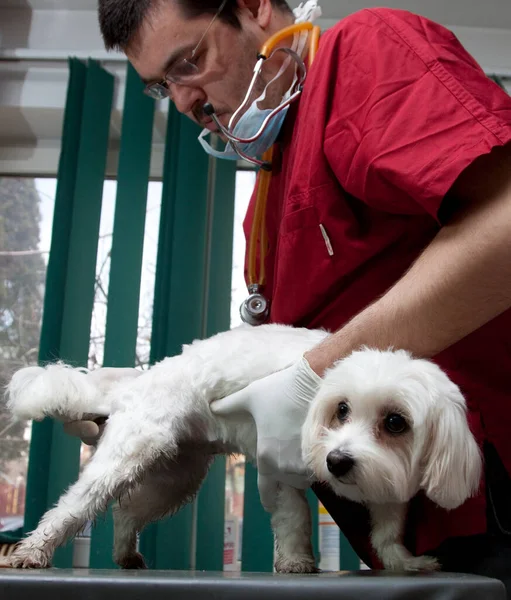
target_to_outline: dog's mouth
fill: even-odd
[[[343,485],[350,486],[355,486],[357,485],[355,479],[355,477],[351,476],[346,476],[342,477],[336,477],[334,480]]]

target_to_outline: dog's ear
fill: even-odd
[[[458,387],[450,382],[440,403],[439,410],[430,415],[427,435],[421,487],[429,498],[441,507],[447,509],[454,509],[460,505],[477,491],[480,484],[482,469],[482,458],[480,450],[469,428],[466,413],[465,401]]]

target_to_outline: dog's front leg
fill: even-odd
[[[157,447],[157,440],[162,438],[156,435],[154,426],[148,435],[136,420],[120,418],[116,415],[110,419],[96,452],[84,469],[78,480],[59,500],[56,506],[45,514],[37,527],[16,549],[10,559],[12,566],[23,568],[40,568],[49,566],[55,549],[82,529],[88,519],[94,519],[101,512],[105,510],[109,502],[136,483],[143,471],[149,467],[158,451],[163,452],[162,448]],[[118,443],[125,439],[129,440],[129,444]]]
[[[317,572],[311,541],[312,530],[310,508],[306,498],[305,491],[299,490],[286,485],[281,485],[278,494],[276,510],[272,514],[271,522],[275,538],[275,547],[276,557],[275,568],[278,573],[310,573]]]
[[[111,499],[110,494],[95,494],[92,490],[97,482],[85,473],[59,500],[55,507],[50,510],[44,515],[36,529],[25,539],[18,546],[10,558],[11,566],[19,568],[45,568],[51,566],[51,562],[55,549],[64,543],[82,529],[88,518],[92,519],[106,507],[106,503]]]
[[[403,538],[407,507],[406,503],[389,503],[387,504],[372,504],[368,505],[372,523],[371,542],[383,564],[385,569],[411,571],[432,571],[440,568],[435,558],[428,556],[414,556],[404,547]]]

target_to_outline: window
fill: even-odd
[[[37,364],[46,272],[50,246],[56,183],[55,179],[1,177],[0,182],[0,384],[4,388],[14,371],[22,367]],[[13,423],[4,405],[0,404],[0,532],[15,530],[22,526],[24,512],[26,477],[31,427],[29,423]]]
[[[241,538],[243,518],[245,461],[244,455],[233,455],[226,458],[226,497],[225,501],[224,570],[233,571],[239,571],[241,567]],[[243,229],[243,222],[250,198],[255,185],[256,174],[254,170],[238,170],[236,176],[234,227],[231,297],[231,328],[241,324],[239,309],[241,303],[246,298],[247,292],[244,276],[245,240]]]
[[[95,295],[91,324],[88,368],[95,369],[102,366],[104,350],[110,268],[110,259],[114,222],[117,183],[113,180],[106,180],[104,184],[96,266]],[[161,205],[162,183],[158,181],[149,182],[148,190],[144,238],[137,338],[136,347],[136,368],[145,369],[149,368],[149,361],[152,321],[152,317],[157,251],[160,211]],[[92,448],[82,443],[80,461],[82,467],[90,457]]]

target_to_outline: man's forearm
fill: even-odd
[[[488,169],[488,156],[481,160],[461,179],[456,190],[468,204],[449,225],[444,227],[411,268],[386,294],[358,315],[339,331],[305,355],[313,370],[320,374],[335,362],[363,345],[384,349],[390,347],[407,349],[416,356],[431,357],[458,341],[500,314],[511,306],[511,152],[508,147],[507,152],[502,151],[501,165],[492,165],[492,181]]]

